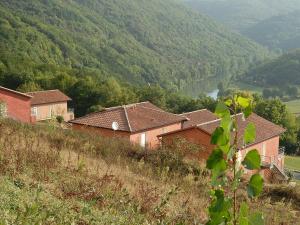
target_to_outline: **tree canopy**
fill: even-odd
[[[0,2],[0,84],[15,88],[32,81],[39,82],[54,82],[62,76],[69,77],[62,86],[68,85],[75,82],[72,78],[77,77],[91,76],[98,80],[104,80],[111,77],[137,85],[156,84],[176,90],[181,90],[191,94],[199,94],[192,89],[206,89],[215,84],[215,80],[225,80],[246,70],[250,65],[262,60],[270,54],[267,50],[255,43],[237,34],[232,32],[205,16],[193,11],[180,2],[169,0],[162,1],[158,0],[143,1],[139,0],[108,1],[104,0],[48,1],[31,1],[5,0]]]

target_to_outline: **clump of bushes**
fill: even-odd
[[[64,122],[64,120],[63,116],[59,115],[55,117],[57,118],[56,119],[59,124],[60,124]]]

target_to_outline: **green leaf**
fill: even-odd
[[[219,102],[216,107],[215,113],[218,117],[222,118],[229,115],[230,117],[230,112],[228,108],[223,102]]]
[[[230,107],[233,103],[232,99],[228,98],[230,99],[228,99],[224,102],[226,106]]]
[[[223,152],[219,149],[214,149],[210,156],[209,157],[206,163],[207,168],[209,169],[213,169],[218,168],[224,171],[226,168],[226,164],[224,158]]]
[[[237,99],[237,101],[238,105],[245,109],[246,108],[250,106],[251,100],[250,99],[239,96]]]
[[[259,154],[258,150],[254,149],[254,150],[249,151],[245,157],[242,163],[242,164],[246,169],[251,170],[260,169],[261,163],[261,158]]]
[[[249,209],[248,205],[244,202],[243,202],[240,207],[240,211],[238,221],[239,219],[239,225],[249,225],[248,217]]]
[[[248,118],[252,113],[252,106],[250,105],[243,110],[243,111],[245,118]]]
[[[211,139],[211,144],[216,145],[224,146],[225,145],[229,143],[229,134],[225,132],[223,128],[221,127],[217,127],[215,131],[213,133]]]
[[[256,128],[254,124],[253,123],[249,123],[249,125],[248,123],[245,129],[244,136],[244,140],[245,144],[248,144],[254,142],[256,138]]]
[[[229,222],[231,218],[230,210],[232,205],[232,201],[224,196],[224,191],[222,190],[216,190],[214,193],[214,195],[212,195],[213,199],[211,206],[209,208],[210,221],[206,224],[208,225],[212,225],[227,224],[227,222]]]
[[[249,183],[248,186],[247,190],[249,197],[255,197],[257,196],[262,192],[263,188],[263,178],[258,174],[254,174],[251,178]]]
[[[249,216],[249,225],[264,225],[264,218],[262,214],[263,213],[258,212],[256,213],[255,213]]]
[[[227,164],[225,160],[224,159],[224,155],[221,149],[215,149],[209,157],[206,163],[206,167],[212,171],[212,185],[216,186],[217,185],[218,185],[217,179],[223,174],[227,167]]]
[[[232,127],[232,120],[230,115],[228,115],[230,114],[226,115],[221,119],[220,127],[221,127],[225,130],[223,131],[229,132],[230,132],[230,131]]]

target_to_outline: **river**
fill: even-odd
[[[218,96],[219,91],[220,90],[216,89],[212,91],[207,93],[207,96],[211,97],[216,100]]]

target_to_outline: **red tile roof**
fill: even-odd
[[[183,128],[187,128],[191,126],[193,126],[204,123],[208,121],[210,121],[218,119],[218,117],[213,113],[206,109],[201,109],[203,110],[199,110],[191,112],[180,114],[183,116],[187,117],[189,120],[184,123]]]
[[[133,132],[137,132],[145,130],[168,125],[181,122],[186,120],[186,118],[182,116],[166,112],[149,102],[143,102],[139,103],[127,105],[109,108],[99,112],[92,113],[77,119],[70,121],[70,123],[85,125],[95,127],[103,128],[112,129],[112,123],[117,122],[119,126],[118,130],[122,131]]]
[[[241,114],[237,114],[238,120],[238,126],[239,134],[238,132],[239,140],[242,140],[241,136],[242,137],[244,133],[246,127],[248,123],[252,122],[255,125],[256,129],[256,138],[254,142],[251,145],[259,143],[264,141],[273,137],[279,136],[281,134],[285,132],[285,129],[259,116],[253,113],[247,119],[243,119],[243,115]],[[204,123],[193,126],[188,127],[182,130],[186,130],[196,128],[205,132],[209,134],[210,135],[212,135],[215,130],[220,124],[220,119],[216,119],[218,120],[208,121]],[[168,135],[180,132],[181,130],[171,132],[160,135],[158,136],[168,136]],[[242,142],[239,143],[240,148],[244,147]]]
[[[32,105],[36,105],[52,103],[61,102],[66,102],[71,100],[71,99],[59,90],[47,90],[45,91],[29,92],[25,94],[32,96],[31,103]]]
[[[285,132],[285,129],[259,116],[253,113],[246,119],[244,119],[242,114],[238,114],[237,116],[238,126],[238,136],[240,141],[239,146],[239,147],[243,147],[242,138],[247,124],[252,123],[255,125],[256,129],[256,138],[254,142],[251,145],[259,143],[271,138],[279,135]],[[219,126],[220,122],[220,120],[215,120],[217,121],[214,121],[198,125],[198,128],[210,134],[212,134],[217,127]]]

